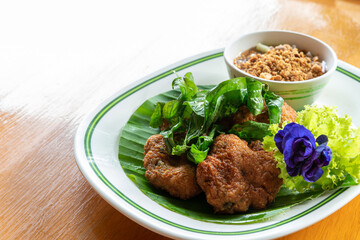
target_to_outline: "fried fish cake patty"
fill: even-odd
[[[145,176],[148,181],[157,188],[165,190],[171,195],[183,199],[189,199],[199,194],[202,191],[196,181],[196,165],[187,160],[185,155],[181,156],[172,156],[167,152],[165,142],[162,135],[152,135],[147,141],[144,147],[144,152],[145,156],[143,162],[146,169]]]
[[[244,123],[242,122],[249,121],[253,121],[265,123],[270,123],[269,118],[268,109],[264,100],[264,106],[261,114],[254,116],[250,111],[246,105],[241,106],[238,111],[234,114],[233,119],[233,124]],[[282,108],[281,118],[280,123],[287,121],[295,122],[297,115],[296,111],[289,105],[284,101]]]
[[[273,154],[265,151],[261,148],[259,148],[259,144],[250,144],[255,149],[251,149],[248,145],[247,142],[232,134],[221,134],[215,140],[211,152],[204,161],[197,165],[197,182],[205,193],[208,203],[214,207],[215,213],[219,213],[232,214],[236,212],[242,212],[246,211],[251,207],[255,209],[263,209],[273,201],[282,184],[282,179],[278,178],[280,171],[276,166]]]

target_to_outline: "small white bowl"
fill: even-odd
[[[229,43],[225,48],[224,53],[224,57],[230,77],[231,78],[248,76],[268,85],[270,90],[283,97],[286,102],[296,110],[300,110],[303,109],[304,105],[310,105],[318,98],[322,90],[331,78],[337,66],[337,58],[336,54],[332,48],[322,41],[311,36],[300,33],[290,31],[274,30],[269,31],[262,31],[254,32],[242,35]],[[236,67],[233,62],[236,57],[242,52],[254,47],[258,43],[262,43],[268,45],[275,46],[281,44],[286,44],[295,45],[299,49],[309,51],[315,56],[319,57],[320,61],[325,60],[327,67],[327,72],[321,76],[308,80],[292,82],[269,80],[253,76]]]

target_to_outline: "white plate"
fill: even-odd
[[[193,73],[196,83],[201,85],[216,84],[229,78],[222,55],[223,50],[221,49],[194,56],[172,65],[142,79],[121,90],[102,103],[83,120],[77,131],[74,146],[77,163],[82,173],[93,187],[105,200],[122,213],[143,226],[163,235],[174,238],[185,239],[266,239],[279,237],[296,231],[306,227],[326,217],[343,206],[360,193],[360,185],[353,187],[330,192],[320,197],[294,207],[273,219],[265,222],[245,225],[235,225],[208,223],[192,219],[164,208],[143,194],[125,174],[118,160],[118,147],[120,131],[134,111],[147,99],[159,93],[170,90],[173,77],[171,70],[175,69],[181,76],[189,71]],[[321,104],[338,105],[340,114],[349,114],[356,125],[360,126],[360,109],[352,106],[360,101],[360,70],[339,60],[339,66],[332,80],[325,88],[323,93],[316,103]]]

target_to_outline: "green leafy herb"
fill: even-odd
[[[205,129],[209,129],[211,125],[219,119],[226,116],[230,115],[234,113],[238,110],[238,107],[244,104],[247,93],[247,84],[245,78],[236,78],[222,82],[214,88],[209,91],[206,97],[205,104]]]
[[[277,95],[272,92],[266,90],[264,96],[265,102],[267,106],[269,115],[270,124],[276,124],[280,123],[281,118],[282,108],[284,101],[281,97]]]
[[[195,114],[193,114],[188,123],[187,133],[185,137],[184,143],[187,144],[191,142],[191,140],[192,140],[202,135],[203,134],[203,130],[202,126],[204,119],[204,118]]]
[[[173,80],[172,85],[173,88],[179,87],[180,93],[177,98],[169,101],[164,104],[157,104],[150,120],[151,126],[156,127],[161,126],[163,119],[169,122],[172,127],[161,132],[164,137],[168,151],[173,155],[180,155],[187,153],[188,160],[199,163],[205,159],[216,133],[220,128],[215,126],[216,122],[225,117],[230,116],[237,112],[240,106],[247,105],[250,111],[255,115],[262,113],[264,104],[263,93],[265,93],[265,101],[269,107],[269,116],[271,123],[279,121],[281,113],[282,102],[282,98],[272,93],[268,92],[265,85],[253,79],[240,77],[224,81],[209,90],[199,91],[198,87],[195,85],[192,73],[186,73],[184,77],[178,77]],[[257,139],[261,139],[268,134],[267,125],[255,123],[245,123],[235,127],[232,131],[241,137],[249,141]]]
[[[173,100],[166,103],[163,108],[162,113],[164,119],[170,119],[177,115],[181,106],[181,101],[177,100]]]
[[[194,97],[190,100],[184,102],[184,105],[188,105],[195,114],[204,118],[205,116],[205,99],[208,91],[201,91],[197,93],[195,97]]]
[[[214,127],[208,136],[200,136],[197,141],[196,144],[192,144],[190,150],[188,154],[188,159],[192,161],[197,164],[203,161],[206,157],[210,147],[213,142],[213,139],[215,135],[215,133],[217,129],[218,128]]]
[[[172,148],[176,146],[179,143],[175,142],[174,135],[175,133],[180,131],[183,127],[183,122],[181,121],[179,122],[169,129],[165,131],[160,132],[160,134],[164,137],[167,148],[167,151],[170,153],[172,153]],[[176,152],[178,152],[178,150],[173,151]]]
[[[262,141],[265,136],[270,136],[272,135],[271,131],[268,130],[269,126],[269,124],[252,121],[246,121],[246,122],[239,124],[234,125],[230,131],[228,132],[235,134],[239,136],[239,138],[246,140],[248,142],[258,140]]]
[[[262,94],[263,85],[262,83],[255,80],[247,77],[246,79],[247,85],[247,93],[248,91],[247,98],[247,106],[250,111],[253,115],[257,115],[261,113],[262,113],[263,107],[264,106]]]
[[[172,83],[172,88],[179,87],[181,92],[181,94],[179,97],[179,99],[186,100],[188,100],[192,98],[198,91],[198,89],[194,82],[194,80],[193,76],[191,72],[187,72],[183,78],[179,77],[175,78]]]
[[[218,98],[223,95],[230,92],[234,92],[231,94],[226,96],[228,97],[228,98],[236,101],[236,103],[240,104],[244,102],[246,94],[247,94],[247,86],[246,79],[244,78],[235,78],[233,79],[227,80],[222,82],[215,87],[209,91],[206,97],[207,106],[205,107],[209,108],[212,106],[214,106],[217,101]]]
[[[182,105],[185,105],[185,107],[182,114],[181,118],[184,119],[188,119],[190,118],[192,113],[193,113],[193,110],[190,105],[186,105],[185,103]]]
[[[188,154],[188,159],[192,161],[197,164],[202,162],[207,156],[207,152],[208,154],[209,149],[201,150],[194,144],[192,144],[190,150]]]
[[[181,156],[183,154],[187,151],[189,147],[186,145],[177,145],[173,147],[171,153],[173,155]]]
[[[162,115],[162,108],[164,105],[164,103],[158,102],[156,105],[155,109],[152,115],[151,114],[150,122],[150,126],[154,128],[157,128],[161,126],[163,122]]]

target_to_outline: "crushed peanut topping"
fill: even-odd
[[[250,49],[244,52],[238,57],[234,59],[235,66],[254,76],[269,80],[284,81],[301,81],[311,79],[323,75],[326,71],[325,61],[322,64],[317,56],[312,56],[310,52],[306,53],[303,51],[299,51],[295,46],[294,48],[287,44],[271,47],[270,50],[265,53],[259,53],[254,49]]]

